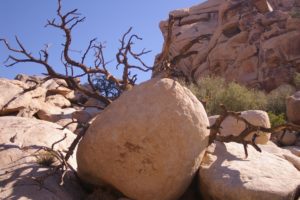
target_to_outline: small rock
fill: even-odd
[[[279,135],[280,141],[279,141],[281,145],[286,146],[291,146],[295,144],[297,140],[296,132],[292,132],[288,131],[284,133],[280,133]]]
[[[46,103],[49,103],[62,108],[66,107],[70,107],[71,105],[70,101],[63,96],[64,95],[56,94],[58,95],[53,95],[46,97]]]

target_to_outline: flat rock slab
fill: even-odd
[[[278,200],[291,200],[295,199],[297,188],[300,184],[300,172],[288,161],[271,153],[264,151],[261,154],[251,147],[248,148],[249,155],[246,160],[242,144],[232,143],[227,143],[225,144],[217,142],[209,147],[201,165],[199,173],[200,185],[200,190],[203,195],[204,199],[216,199],[237,200],[241,199],[246,200],[263,200],[267,199]]]
[[[73,200],[82,199],[84,195],[76,180],[71,172],[66,175],[64,186],[59,186],[61,174],[57,173],[47,177],[57,163],[53,163],[51,167],[41,164],[42,157],[47,155],[50,156],[52,155],[41,150],[39,150],[43,147],[51,148],[53,143],[62,139],[66,134],[66,139],[54,146],[54,149],[62,152],[68,149],[69,146],[76,136],[71,132],[67,130],[60,130],[60,126],[56,124],[39,120],[17,117],[0,117],[0,199],[23,199],[21,200],[34,199]],[[76,162],[73,156],[70,160],[73,167],[76,168]]]

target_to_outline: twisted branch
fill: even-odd
[[[261,150],[255,141],[258,136],[259,136],[258,132],[271,133],[275,133],[281,131],[289,130],[290,131],[300,131],[300,126],[292,123],[288,123],[269,128],[258,126],[252,124],[248,121],[245,118],[241,117],[241,113],[239,112],[228,111],[224,105],[220,105],[221,109],[222,107],[222,112],[220,116],[216,119],[215,123],[209,127],[207,128],[210,129],[209,144],[213,143],[215,140],[223,142],[235,142],[243,144],[246,158],[248,157],[248,153],[247,148],[248,144],[252,145],[257,151],[261,152]],[[237,136],[232,135],[226,136],[222,136],[220,130],[221,132],[222,127],[221,125],[224,120],[230,116],[234,118],[238,121],[240,121],[244,122],[246,126],[244,130]],[[255,133],[252,138],[251,141],[246,141],[245,139],[249,134],[253,133],[254,131]]]
[[[48,50],[48,44],[39,53],[39,57],[34,56],[25,48],[17,37],[16,38],[17,48],[11,47],[6,39],[0,39],[0,42],[3,42],[7,49],[17,56],[11,55],[10,54],[5,62],[7,67],[13,66],[19,63],[36,63],[44,66],[47,72],[45,75],[51,77],[65,80],[69,88],[73,90],[76,90],[88,96],[99,100],[107,106],[113,101],[104,95],[103,96],[103,91],[99,91],[93,84],[93,78],[100,74],[106,77],[106,80],[114,82],[117,87],[122,91],[126,89],[128,84],[134,85],[136,80],[136,75],[131,77],[130,69],[136,69],[145,72],[152,70],[152,67],[148,67],[140,58],[151,51],[142,50],[140,53],[136,53],[132,50],[133,40],[141,40],[141,38],[134,34],[129,37],[132,27],[125,33],[120,41],[121,45],[116,55],[117,61],[116,69],[121,64],[123,68],[123,75],[121,80],[111,74],[108,70],[107,63],[104,59],[103,47],[102,43],[97,43],[95,38],[90,41],[88,46],[81,57],[80,61],[77,61],[70,56],[70,53],[72,41],[72,31],[78,24],[83,22],[86,18],[81,16],[77,9],[72,10],[63,14],[61,4],[62,0],[58,0],[57,16],[59,17],[47,21],[46,27],[53,27],[63,31],[65,38],[61,55],[61,61],[65,69],[65,74],[58,73],[54,69],[48,62],[49,55]],[[92,66],[85,64],[86,59],[91,50],[94,50],[94,65]],[[76,78],[80,78],[85,76],[91,89],[91,90],[88,89],[79,84]],[[142,66],[133,65],[129,63],[129,57],[137,61]],[[78,68],[80,72],[76,75],[74,68]]]

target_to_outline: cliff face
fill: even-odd
[[[219,75],[228,80],[233,80],[245,85],[252,87],[257,87],[269,91],[284,83],[290,83],[295,72],[300,72],[300,0],[208,0],[208,1],[190,8],[172,11],[169,16],[169,19],[160,23],[160,27],[165,40],[162,53],[157,56],[153,76],[157,76],[163,72],[168,71],[172,73],[179,72],[183,74],[191,80],[196,80],[205,75]]]

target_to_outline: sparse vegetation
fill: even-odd
[[[286,123],[285,117],[284,113],[279,114],[277,115],[270,111],[271,112],[268,112],[269,117],[272,128],[273,127]]]
[[[285,103],[286,97],[291,96],[295,91],[295,87],[288,85],[282,85],[276,89],[267,94],[265,92],[254,89],[250,89],[237,83],[233,82],[226,82],[224,78],[218,77],[204,77],[196,84],[191,84],[187,86],[195,95],[199,100],[206,103],[206,110],[209,115],[213,115],[220,114],[220,104],[223,104],[229,110],[236,111],[251,110],[256,109],[268,111],[277,116],[281,116],[283,120],[285,117],[286,107]],[[300,86],[300,75],[299,72],[296,79],[298,80]]]
[[[265,110],[270,111],[277,115],[279,115],[282,113],[286,113],[286,104],[285,102],[287,97],[291,95],[295,92],[295,88],[289,85],[285,84],[280,86],[276,89],[270,92],[267,96],[267,106],[265,109]]]
[[[54,164],[56,160],[54,155],[53,155],[49,152],[42,152],[44,153],[40,153],[36,155],[36,162],[40,165],[47,167],[50,167],[54,165],[52,164]]]
[[[264,109],[267,104],[267,99],[264,93],[260,91],[253,89],[249,89],[234,82],[226,83],[224,79],[219,77],[204,77],[199,81],[197,85],[193,84],[187,86],[196,96],[200,100],[206,102],[206,110],[209,116],[210,115],[220,114],[220,104],[224,104],[228,110],[237,111],[253,109]]]

